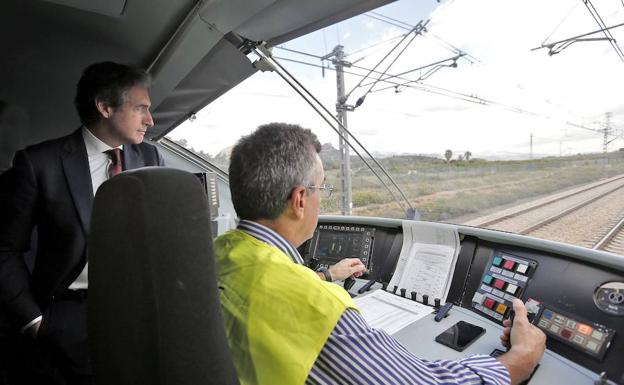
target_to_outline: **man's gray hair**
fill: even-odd
[[[270,123],[259,127],[251,134],[240,139],[232,151],[229,169],[229,179],[233,205],[240,219],[254,220],[261,219],[275,220],[285,209],[293,188],[300,185],[314,184],[313,178],[318,175],[320,171],[317,166],[316,155],[321,149],[321,145],[314,133],[297,125],[282,123]]]

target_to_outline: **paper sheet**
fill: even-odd
[[[371,327],[383,330],[390,334],[395,333],[412,323],[426,316],[432,312],[433,308],[387,292],[379,289],[362,296],[353,299],[360,309],[364,318]]]
[[[455,229],[439,227],[412,221],[403,221],[403,244],[394,274],[390,282],[389,287],[405,288],[408,296],[414,290],[417,294],[417,299],[422,302],[422,294],[428,294],[430,303],[436,298],[440,298],[443,305],[446,301],[459,251],[459,235]]]

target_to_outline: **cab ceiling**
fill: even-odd
[[[248,59],[223,36],[232,33],[254,41],[265,41],[275,45],[385,4],[390,0],[217,0],[207,1],[185,0],[1,0],[0,5],[0,31],[3,37],[0,58],[0,99],[25,110],[29,118],[29,127],[24,129],[24,143],[28,144],[69,133],[80,125],[73,107],[75,85],[83,69],[91,63],[109,60],[133,64],[150,69],[155,81],[151,92],[155,125],[149,132],[151,138],[160,138],[184,120],[190,112],[196,112],[255,72]]]

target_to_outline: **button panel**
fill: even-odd
[[[545,307],[542,311],[538,321],[536,325],[550,336],[574,348],[599,359],[603,358],[615,334],[614,329],[609,329],[602,325],[582,320],[551,308]]]
[[[474,309],[490,317],[500,321],[507,316],[512,306],[512,302],[514,298],[521,298],[529,281],[537,267],[537,262],[503,252],[499,252],[495,251],[487,265],[482,277],[480,286],[475,295],[478,294],[484,298],[481,302],[474,301],[474,296],[472,305]],[[489,306],[486,306],[486,301]]]

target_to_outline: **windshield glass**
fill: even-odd
[[[525,1],[420,1],[402,0],[272,48],[273,56],[335,114],[339,88],[337,82],[337,60],[343,51],[344,91],[348,128],[389,172],[415,209],[414,218],[491,228],[592,247],[596,234],[588,229],[607,228],[624,217],[624,194],[617,189],[624,184],[624,143],[621,132],[624,110],[620,91],[624,88],[624,54],[617,42],[624,41],[624,7],[616,2],[593,4],[571,0],[551,2]],[[205,157],[227,171],[229,151],[240,136],[251,132],[260,124],[276,121],[295,123],[314,130],[323,144],[322,156],[328,182],[336,186],[335,194],[322,202],[322,214],[345,214],[405,218],[407,203],[398,204],[362,161],[350,152],[351,206],[342,206],[341,152],[338,136],[276,73],[256,73],[170,133],[169,137]]]

